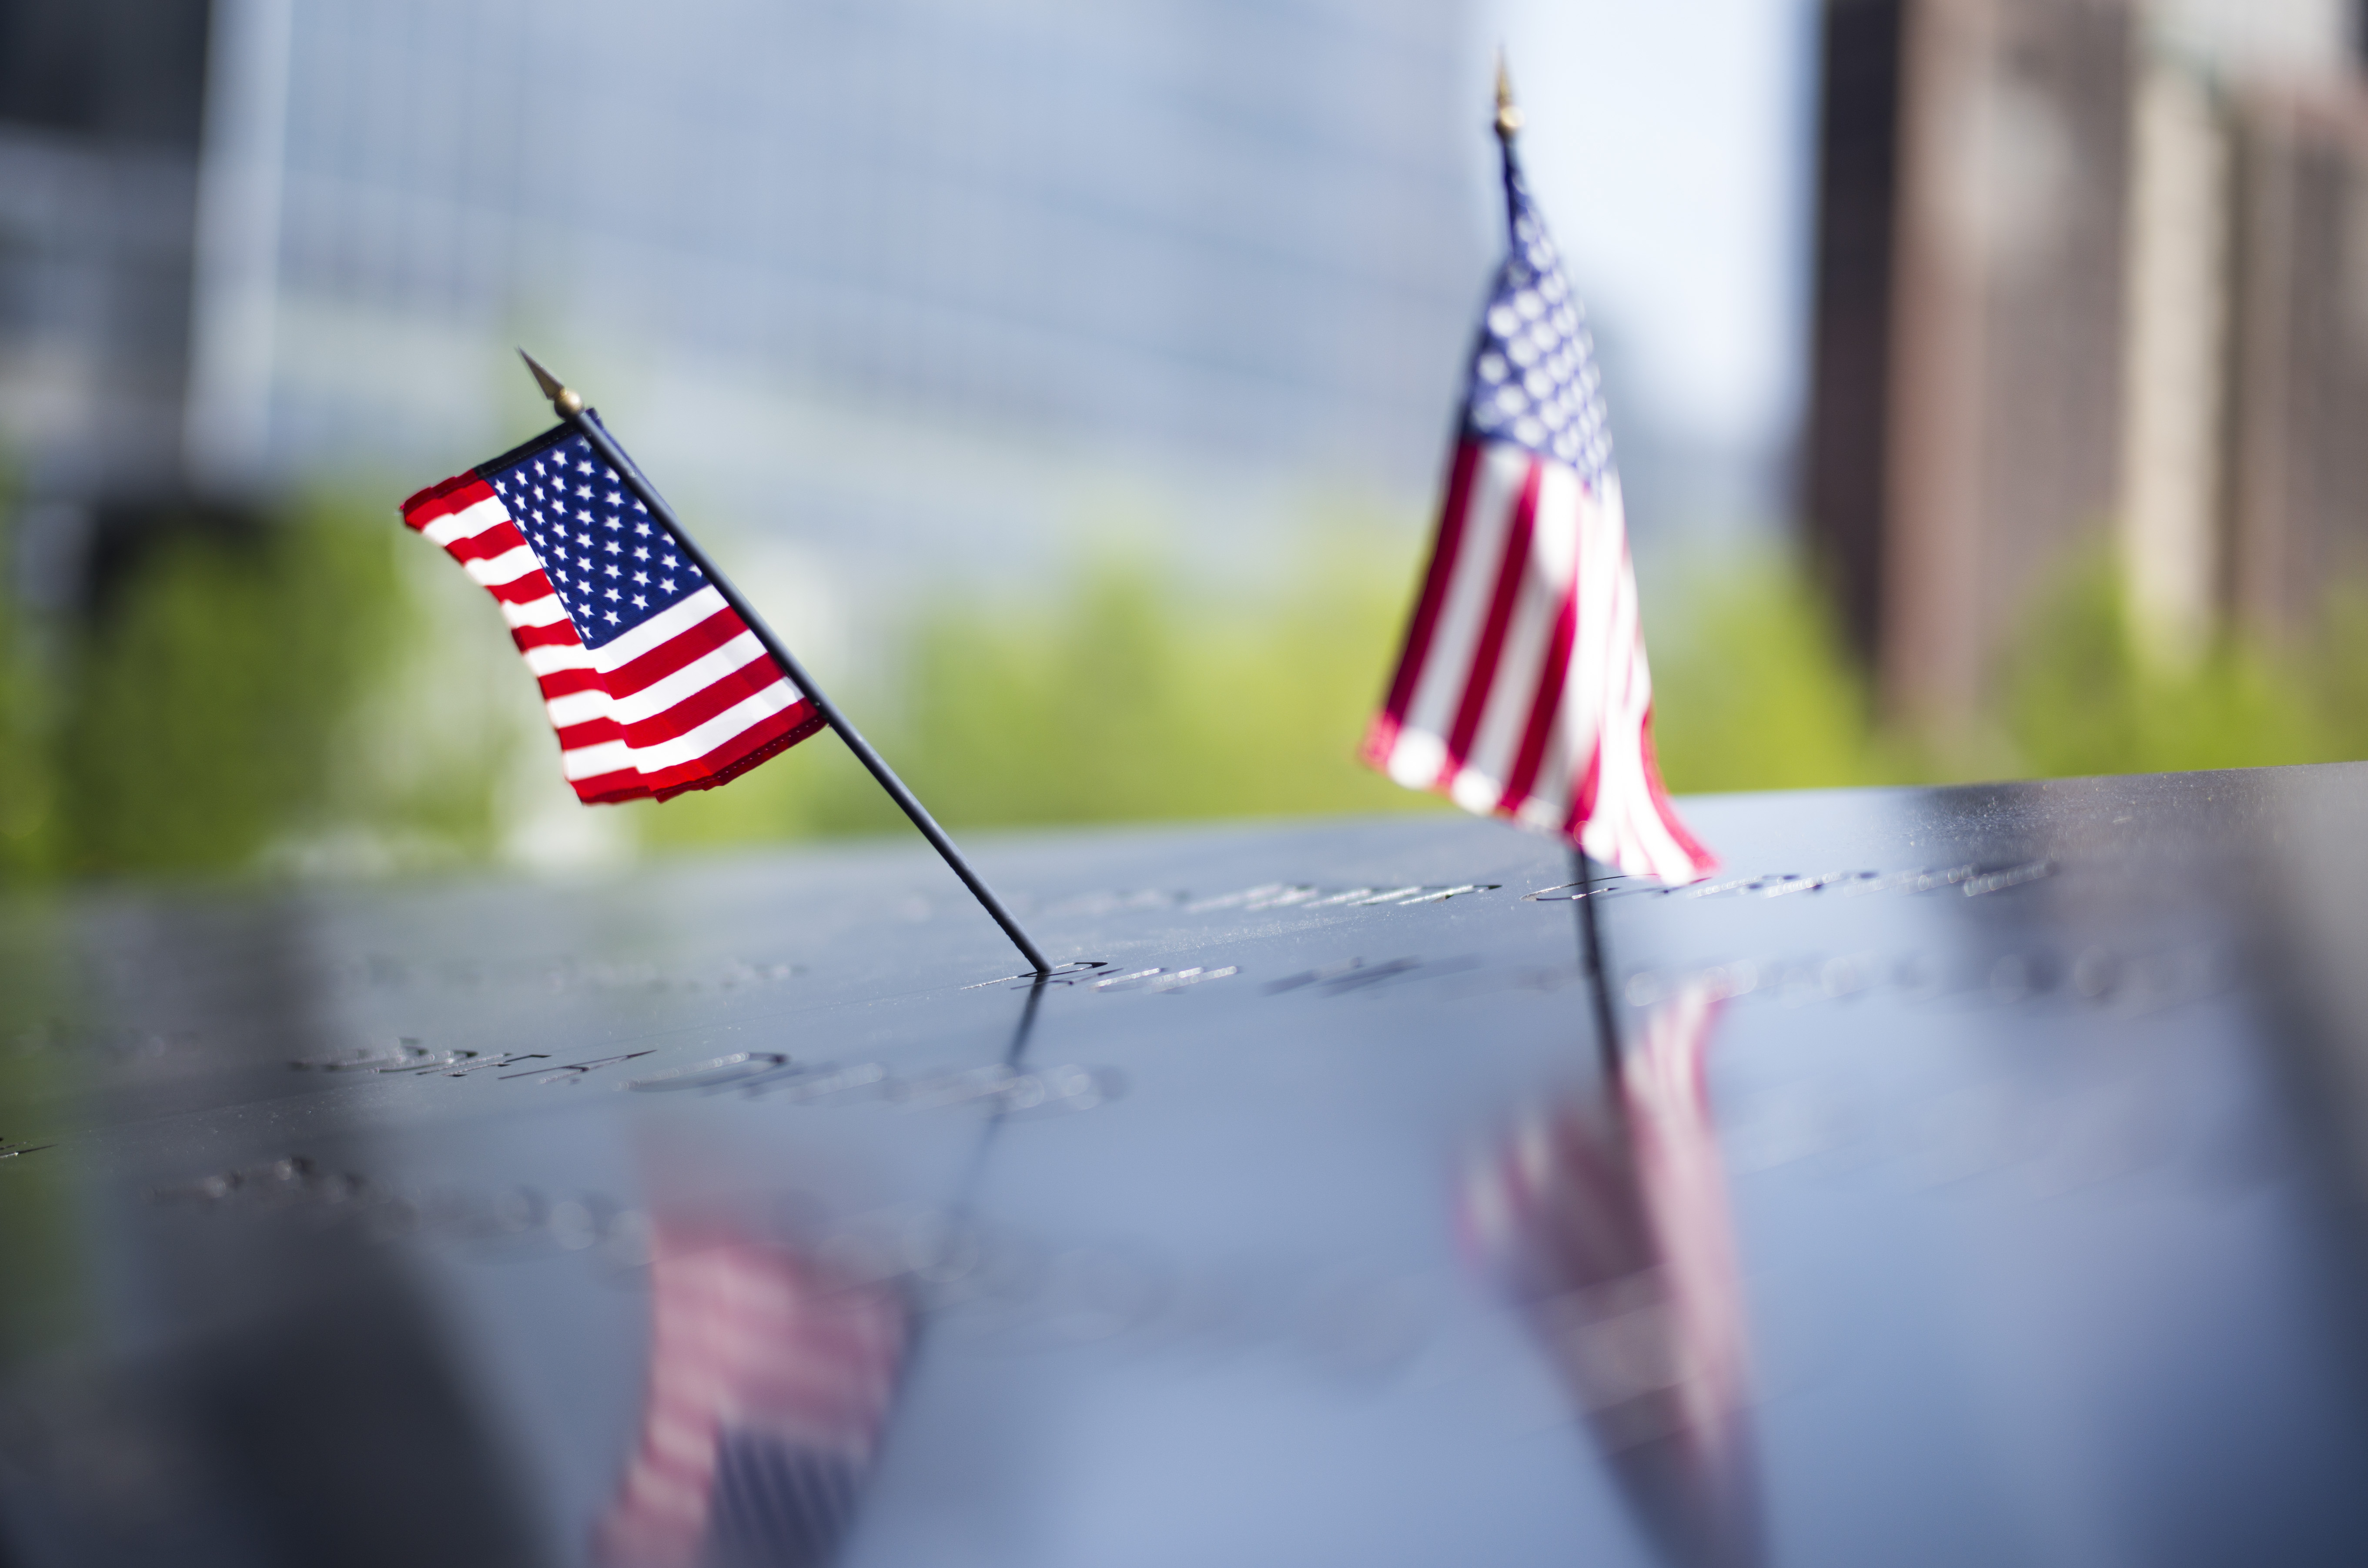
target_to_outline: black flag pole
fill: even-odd
[[[1039,975],[1053,967],[920,801],[823,691],[755,608],[696,542],[658,494],[587,408],[585,401],[521,348],[520,356],[557,413],[618,473],[637,500],[679,541],[679,548],[753,632],[793,684],[938,852]]]
[[[1592,865],[1585,852],[1575,845],[1570,849],[1572,870],[1578,894],[1576,900],[1583,960],[1590,978],[1599,1039],[1599,1053],[1607,1090],[1612,1093],[1612,1104],[1619,1104],[1617,1092],[1622,1063],[1622,1051],[1597,905],[1600,891],[1595,882]],[[1499,46],[1496,62],[1494,129],[1505,152],[1508,181],[1513,142],[1524,123],[1513,94],[1504,51]]]

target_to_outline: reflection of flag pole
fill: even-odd
[[[1599,1038],[1599,1055],[1606,1085],[1616,1085],[1620,1078],[1622,1056],[1596,902],[1597,893],[1590,862],[1582,849],[1571,849],[1574,879],[1578,884],[1577,906],[1583,960],[1589,972]]]
[[[617,1568],[723,1568],[741,1563],[827,1564],[852,1528],[913,1378],[930,1321],[908,1293],[878,1279],[834,1278],[825,1259],[712,1220],[659,1224],[651,1266],[652,1352],[642,1441],[596,1540],[596,1559]],[[986,1123],[953,1198],[937,1262],[962,1257],[979,1234],[973,1200],[1004,1115],[999,1108]],[[1041,972],[1030,985],[1004,1060],[1014,1070],[1024,1062],[1048,980]]]
[[[1655,1010],[1603,1091],[1530,1108],[1500,1143],[1468,1167],[1461,1207],[1465,1240],[1515,1297],[1649,1537],[1673,1568],[1759,1568],[1766,1557],[1754,1440],[1747,1412],[1750,1391],[1748,1326],[1736,1238],[1708,1092],[1706,1062],[1718,1006],[1705,988],[1690,987]]]
[[[587,409],[584,400],[521,349],[519,353],[555,410],[618,474],[637,500],[679,541],[681,551],[695,564],[853,754],[930,843],[1039,974],[1050,971],[1051,964],[916,796],[825,694],[757,612],[702,550],[636,467]]]

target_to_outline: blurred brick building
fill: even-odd
[[[1973,714],[2034,599],[2086,552],[2115,551],[2138,639],[2150,658],[2190,661],[2225,626],[2285,637],[2308,625],[2330,584],[2368,570],[2368,119],[2351,8],[2325,0],[1831,0],[1826,6],[1812,385],[1803,501],[1821,573],[1894,717],[1944,728]]]

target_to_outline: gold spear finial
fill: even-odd
[[[521,347],[518,352],[544,394],[563,416],[571,417],[582,412],[586,404],[580,395],[564,384]]]
[[[1508,143],[1522,126],[1521,114],[1514,101],[1504,50],[1500,45],[1497,51],[1495,86],[1496,101],[1495,129],[1500,139]]]

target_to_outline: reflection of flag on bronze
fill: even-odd
[[[402,506],[404,522],[441,546],[500,602],[515,642],[541,686],[569,782],[586,804],[673,795],[720,784],[821,729],[825,720],[658,518],[655,518],[583,436],[564,424],[513,451],[413,496]]]
[[[1678,1562],[1730,1568],[1759,1562],[1756,1471],[1745,1413],[1749,1383],[1747,1324],[1724,1175],[1707,1097],[1705,1059],[1717,1004],[1697,988],[1659,1007],[1621,1071],[1616,1108],[1575,1100],[1525,1119],[1504,1150],[1478,1163],[1466,1179],[1462,1212],[1470,1243],[1520,1301],[1573,1401],[1578,1404],[1646,1528]]]
[[[652,1351],[642,1441],[600,1533],[598,1558],[620,1568],[689,1568],[692,1563],[799,1565],[827,1562],[848,1526],[885,1416],[906,1341],[906,1317],[901,1297],[878,1285],[844,1285],[786,1249],[725,1236],[670,1234],[661,1230],[652,1265]]]
[[[1595,858],[1632,875],[1681,883],[1709,873],[1716,862],[1679,823],[1660,779],[1650,738],[1651,690],[1604,405],[1586,324],[1513,156],[1514,117],[1500,80],[1499,115],[1511,244],[1482,324],[1431,562],[1388,695],[1364,742],[1364,758],[1409,788],[1438,790],[1469,810],[1562,835]]]

